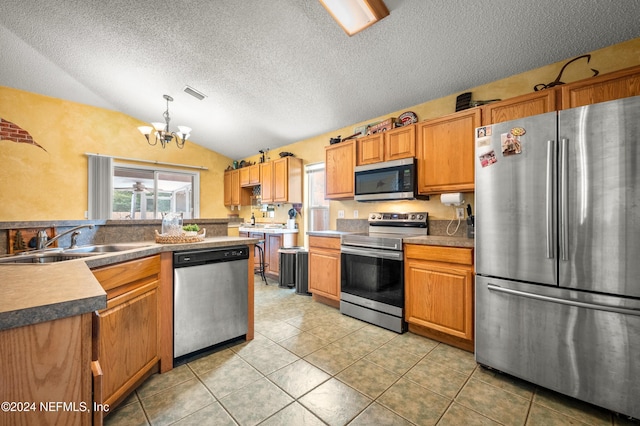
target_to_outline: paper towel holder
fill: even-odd
[[[463,194],[458,192],[456,193],[445,193],[440,196],[441,203],[447,206],[459,206],[464,204],[465,202],[463,198]]]

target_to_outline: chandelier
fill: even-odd
[[[167,108],[163,115],[165,122],[153,122],[151,126],[141,126],[137,128],[146,138],[149,144],[153,146],[157,145],[159,141],[163,149],[170,143],[175,139],[176,144],[179,149],[183,148],[186,141],[190,135],[191,128],[184,126],[178,126],[178,132],[171,132],[169,126],[170,121],[169,108],[169,102],[173,101],[172,97],[168,95],[163,95],[163,97],[167,103]],[[155,136],[151,135],[155,129]]]

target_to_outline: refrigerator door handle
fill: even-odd
[[[567,261],[569,257],[568,252],[568,243],[569,237],[568,230],[569,230],[568,221],[568,153],[567,155],[568,139],[564,138],[561,139],[560,152],[560,159],[559,163],[560,169],[560,209],[559,222],[560,230],[559,234],[560,242],[560,253],[562,261]]]
[[[554,175],[555,153],[555,141],[549,140],[547,143],[547,157],[546,180],[546,212],[545,216],[546,220],[546,255],[548,259],[554,258],[554,243],[553,220],[553,195],[554,181],[553,177]]]
[[[640,316],[640,310],[634,309],[615,307],[617,306],[603,305],[594,303],[582,302],[574,300],[559,298],[521,291],[502,287],[492,284],[488,284],[487,287],[490,291],[505,293],[512,295],[530,298],[531,299],[561,304],[571,306],[616,313],[628,315]]]

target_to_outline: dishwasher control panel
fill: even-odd
[[[214,248],[193,250],[177,252],[174,253],[174,268],[193,266],[202,264],[235,261],[249,258],[249,250],[248,246],[233,246],[235,247]]]

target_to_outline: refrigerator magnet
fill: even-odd
[[[501,135],[501,144],[502,152],[503,156],[509,156],[519,154],[522,152],[521,145],[519,138],[519,136],[515,136],[511,133],[506,133]]]
[[[481,167],[484,168],[496,163],[497,159],[495,151],[489,146],[484,149],[478,149],[478,156],[480,163]]]

